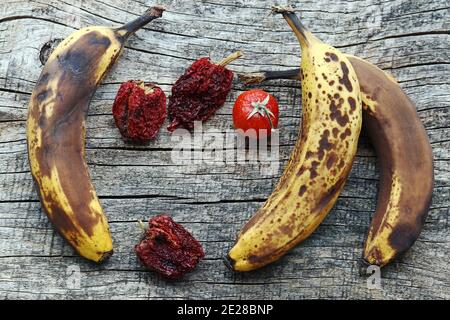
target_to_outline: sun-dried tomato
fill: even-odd
[[[229,63],[243,54],[239,51],[214,64],[208,57],[201,58],[195,61],[176,82],[172,88],[172,94],[169,100],[168,112],[170,123],[167,129],[171,132],[180,127],[190,130],[194,128],[194,121],[205,121],[211,117],[225,102],[227,96],[231,89],[233,76],[233,72],[224,67]]]
[[[182,226],[173,221],[172,218],[166,215],[159,215],[149,220],[149,226],[146,230],[143,239],[135,247],[135,251],[140,261],[144,264],[147,269],[154,271],[167,278],[176,279],[193,270],[201,259],[204,257],[204,252],[202,247],[198,241]]]
[[[112,108],[115,123],[123,137],[132,141],[143,142],[154,139],[165,120],[167,114],[166,105],[166,96],[160,87],[152,83],[146,83],[139,81],[130,80],[122,84],[119,89]]]

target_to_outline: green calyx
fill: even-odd
[[[266,95],[268,96],[262,101],[256,101],[251,103],[254,109],[252,111],[248,116],[247,119],[248,120],[258,113],[263,116],[267,117],[269,121],[271,129],[274,129],[273,123],[271,117],[275,117],[275,116],[267,107],[270,97],[270,95]]]

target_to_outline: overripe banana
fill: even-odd
[[[119,56],[125,42],[133,33],[146,24],[162,15],[163,8],[155,5],[137,19],[119,28],[111,28],[94,26],[81,29],[73,33],[60,44],[50,56],[43,69],[31,96],[27,124],[27,135],[29,162],[33,178],[44,210],[55,227],[66,240],[85,258],[98,262],[102,261],[111,254],[113,249],[108,223],[90,179],[85,159],[85,119],[91,99],[100,81]]]
[[[364,114],[363,123],[371,141],[379,157],[380,169],[380,180],[377,207],[371,223],[365,245],[363,257],[367,263],[383,266],[410,248],[418,237],[425,221],[431,201],[434,181],[433,158],[432,151],[427,134],[414,105],[395,80],[380,69],[361,59],[353,57],[351,61],[362,85]]]
[[[374,146],[379,159],[381,173],[376,211],[372,220],[365,245],[363,257],[368,264],[383,266],[410,248],[418,237],[426,217],[431,201],[434,179],[432,150],[425,130],[413,103],[407,96],[393,77],[374,65],[360,58],[348,55],[348,59],[352,64],[360,84],[362,94],[363,116],[363,128]],[[240,75],[241,80],[249,84],[261,83],[266,80],[275,79],[301,79],[300,68],[282,71],[264,71]]]
[[[360,89],[355,73],[348,59],[338,50],[322,42],[303,26],[292,10],[276,8],[276,12],[281,13],[296,34],[302,49],[302,100],[303,110],[301,131],[290,158],[277,186],[266,202],[243,228],[238,236],[236,243],[230,251],[227,259],[231,267],[237,271],[249,271],[266,265],[278,259],[290,249],[310,235],[319,225],[333,206],[345,183],[353,163],[362,121]]]

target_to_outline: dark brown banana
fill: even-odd
[[[119,28],[111,28],[94,26],[81,29],[72,34],[58,45],[47,61],[33,91],[29,105],[27,128],[28,154],[31,171],[44,210],[55,227],[60,233],[83,257],[98,262],[102,261],[112,253],[112,242],[107,221],[90,179],[85,159],[85,120],[91,99],[100,81],[119,56],[125,42],[133,33],[146,24],[162,15],[163,10],[159,5],[149,9],[145,14],[133,21]]]

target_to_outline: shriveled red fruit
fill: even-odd
[[[149,220],[149,226],[146,230],[143,239],[135,247],[135,251],[139,259],[147,269],[154,271],[167,278],[176,279],[193,270],[201,259],[204,257],[204,252],[202,247],[198,241],[182,226],[174,222],[172,218],[166,215],[159,215]]]
[[[172,88],[172,94],[169,100],[168,112],[170,123],[167,129],[171,132],[180,127],[190,130],[194,128],[194,121],[205,121],[211,117],[225,102],[228,94],[230,92],[234,73],[224,66],[243,55],[239,50],[216,64],[206,57],[199,59],[193,63],[177,81]]]
[[[122,84],[119,89],[112,108],[115,123],[123,137],[129,140],[139,142],[143,142],[154,139],[165,120],[167,114],[166,105],[166,96],[160,87],[152,83],[146,83],[139,81],[130,80]]]

